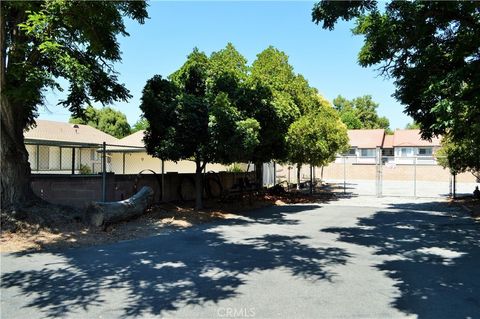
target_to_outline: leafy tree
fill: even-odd
[[[469,158],[468,149],[462,146],[471,144],[480,145],[480,79],[480,36],[480,18],[478,2],[474,1],[392,1],[385,3],[385,8],[380,10],[375,0],[336,2],[322,1],[316,4],[312,14],[314,23],[322,23],[323,28],[332,30],[338,19],[350,20],[354,19],[357,23],[352,33],[364,36],[364,44],[359,53],[359,63],[363,66],[378,66],[381,74],[393,78],[396,85],[395,97],[406,106],[405,113],[411,116],[420,126],[423,138],[428,138],[440,134],[448,134],[450,140],[458,146],[457,151],[466,150],[465,158]]]
[[[317,102],[318,107],[303,115],[296,120],[289,128],[287,136],[287,141],[289,153],[289,162],[297,164],[297,172],[298,186],[300,181],[300,169],[303,164],[309,164],[315,166],[324,166],[335,159],[336,154],[344,152],[348,149],[348,139],[346,126],[341,121],[337,113],[331,106],[322,105],[321,102]]]
[[[380,128],[384,129],[388,132],[390,132],[389,125],[389,120],[385,117],[379,117],[377,113],[378,103],[374,102],[370,95],[366,95],[349,100],[340,95],[333,100],[334,107],[339,113],[342,120],[347,126],[348,129],[376,129]]]
[[[420,129],[420,125],[414,121],[412,123],[408,123],[405,127],[407,129]]]
[[[131,130],[131,133],[134,133],[138,131],[143,131],[147,129],[149,125],[148,121],[143,117],[141,117],[133,126]]]
[[[120,138],[127,136],[131,133],[131,129],[125,114],[121,112],[108,107],[97,109],[92,106],[89,106],[85,109],[83,118],[75,117],[71,117],[69,121],[70,123],[83,124],[89,125],[115,137]]]
[[[436,152],[437,160],[444,168],[448,168],[452,174],[457,174],[468,171],[474,175],[478,179],[480,179],[480,146],[475,141],[471,140],[465,139],[460,142],[455,142],[448,134],[442,138],[442,148]]]
[[[218,70],[212,69],[211,59],[195,48],[182,67],[171,75],[167,80],[158,75],[148,81],[143,91],[141,107],[144,117],[149,123],[144,139],[148,153],[164,160],[193,160],[196,164],[196,209],[202,208],[202,172],[208,162],[215,162],[229,164],[250,158],[253,151],[258,144],[258,133],[261,127],[256,120],[243,115],[225,92],[215,89],[209,90],[215,86]],[[237,82],[232,81],[231,86]]]
[[[31,202],[35,197],[30,187],[30,168],[23,134],[24,130],[35,124],[38,106],[42,104],[45,90],[51,88],[62,89],[55,79],[62,78],[69,82],[66,99],[60,103],[66,107],[76,116],[83,114],[83,106],[88,105],[90,100],[104,104],[127,100],[130,96],[129,92],[118,80],[111,64],[121,60],[117,35],[128,36],[123,19],[127,17],[142,23],[147,16],[146,3],[142,1],[63,1],[1,1],[1,54],[0,58],[1,112],[1,146],[0,151],[2,166],[1,191],[1,203],[2,211],[9,211]]]

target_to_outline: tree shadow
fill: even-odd
[[[237,240],[224,237],[229,235],[215,230],[218,225],[243,224],[255,225],[269,222],[275,224],[295,222],[291,215],[319,207],[311,205],[292,205],[259,210],[248,219],[219,222],[145,239],[87,248],[52,251],[54,264],[44,264],[43,269],[27,270],[20,269],[3,273],[1,286],[4,293],[10,288],[20,291],[22,298],[29,300],[26,307],[42,313],[43,317],[67,316],[80,311],[90,310],[108,303],[118,304],[119,317],[133,317],[147,315],[160,316],[186,305],[202,305],[208,302],[217,302],[237,296],[239,288],[248,281],[248,275],[255,272],[280,268],[287,270],[292,276],[312,280],[331,280],[334,275],[328,266],[346,263],[349,256],[342,248],[317,248],[305,244],[306,236],[266,235]],[[34,257],[38,254],[21,254],[17,253],[6,257]],[[9,298],[9,292],[4,297]]]
[[[408,314],[414,314],[421,318],[477,318],[480,312],[480,224],[469,218],[467,213],[448,206],[444,203],[419,203],[393,204],[389,207],[399,211],[380,211],[371,217],[360,219],[356,227],[344,228],[330,228],[321,230],[339,234],[339,241],[375,248],[377,255],[384,255],[387,260],[376,266],[394,280],[401,293],[395,300],[393,306]]]

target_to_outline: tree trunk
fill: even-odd
[[[297,164],[297,190],[300,190],[300,178],[301,164]]]
[[[141,190],[131,197],[125,200],[116,202],[93,202],[87,207],[86,215],[88,222],[92,225],[98,227],[136,217],[144,213],[144,212],[152,202],[154,192],[150,187],[144,186]]]
[[[202,198],[203,194],[202,175],[203,170],[205,166],[205,163],[202,165],[200,161],[196,161],[195,185],[195,210],[199,210],[203,208],[203,202]]]
[[[263,189],[263,163],[261,162],[256,162],[255,165],[256,179],[259,186],[259,189]]]
[[[309,190],[311,196],[313,193],[313,167],[314,166],[310,165],[310,192]]]
[[[14,106],[10,105],[6,97],[2,94],[1,101],[1,145],[0,150],[1,166],[1,210],[5,212],[16,210],[32,200],[36,198],[30,186],[30,175],[31,171],[28,159],[28,153],[24,144],[23,128],[22,121],[16,114],[20,113],[21,106]]]

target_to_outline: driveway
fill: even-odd
[[[1,318],[124,318],[128,317],[237,318],[480,318],[480,227],[463,212],[439,202],[402,199],[371,199],[356,198],[319,205],[287,205],[258,210],[243,218],[227,220],[148,238],[102,246],[40,253],[1,255]]]

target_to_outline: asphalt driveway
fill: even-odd
[[[223,221],[143,239],[95,247],[27,254],[5,254],[1,256],[1,318],[130,318],[174,317],[193,318],[475,318],[480,318],[480,225],[467,217],[465,212],[438,202],[400,200],[352,199],[321,205],[288,205],[259,210],[244,218]]]

